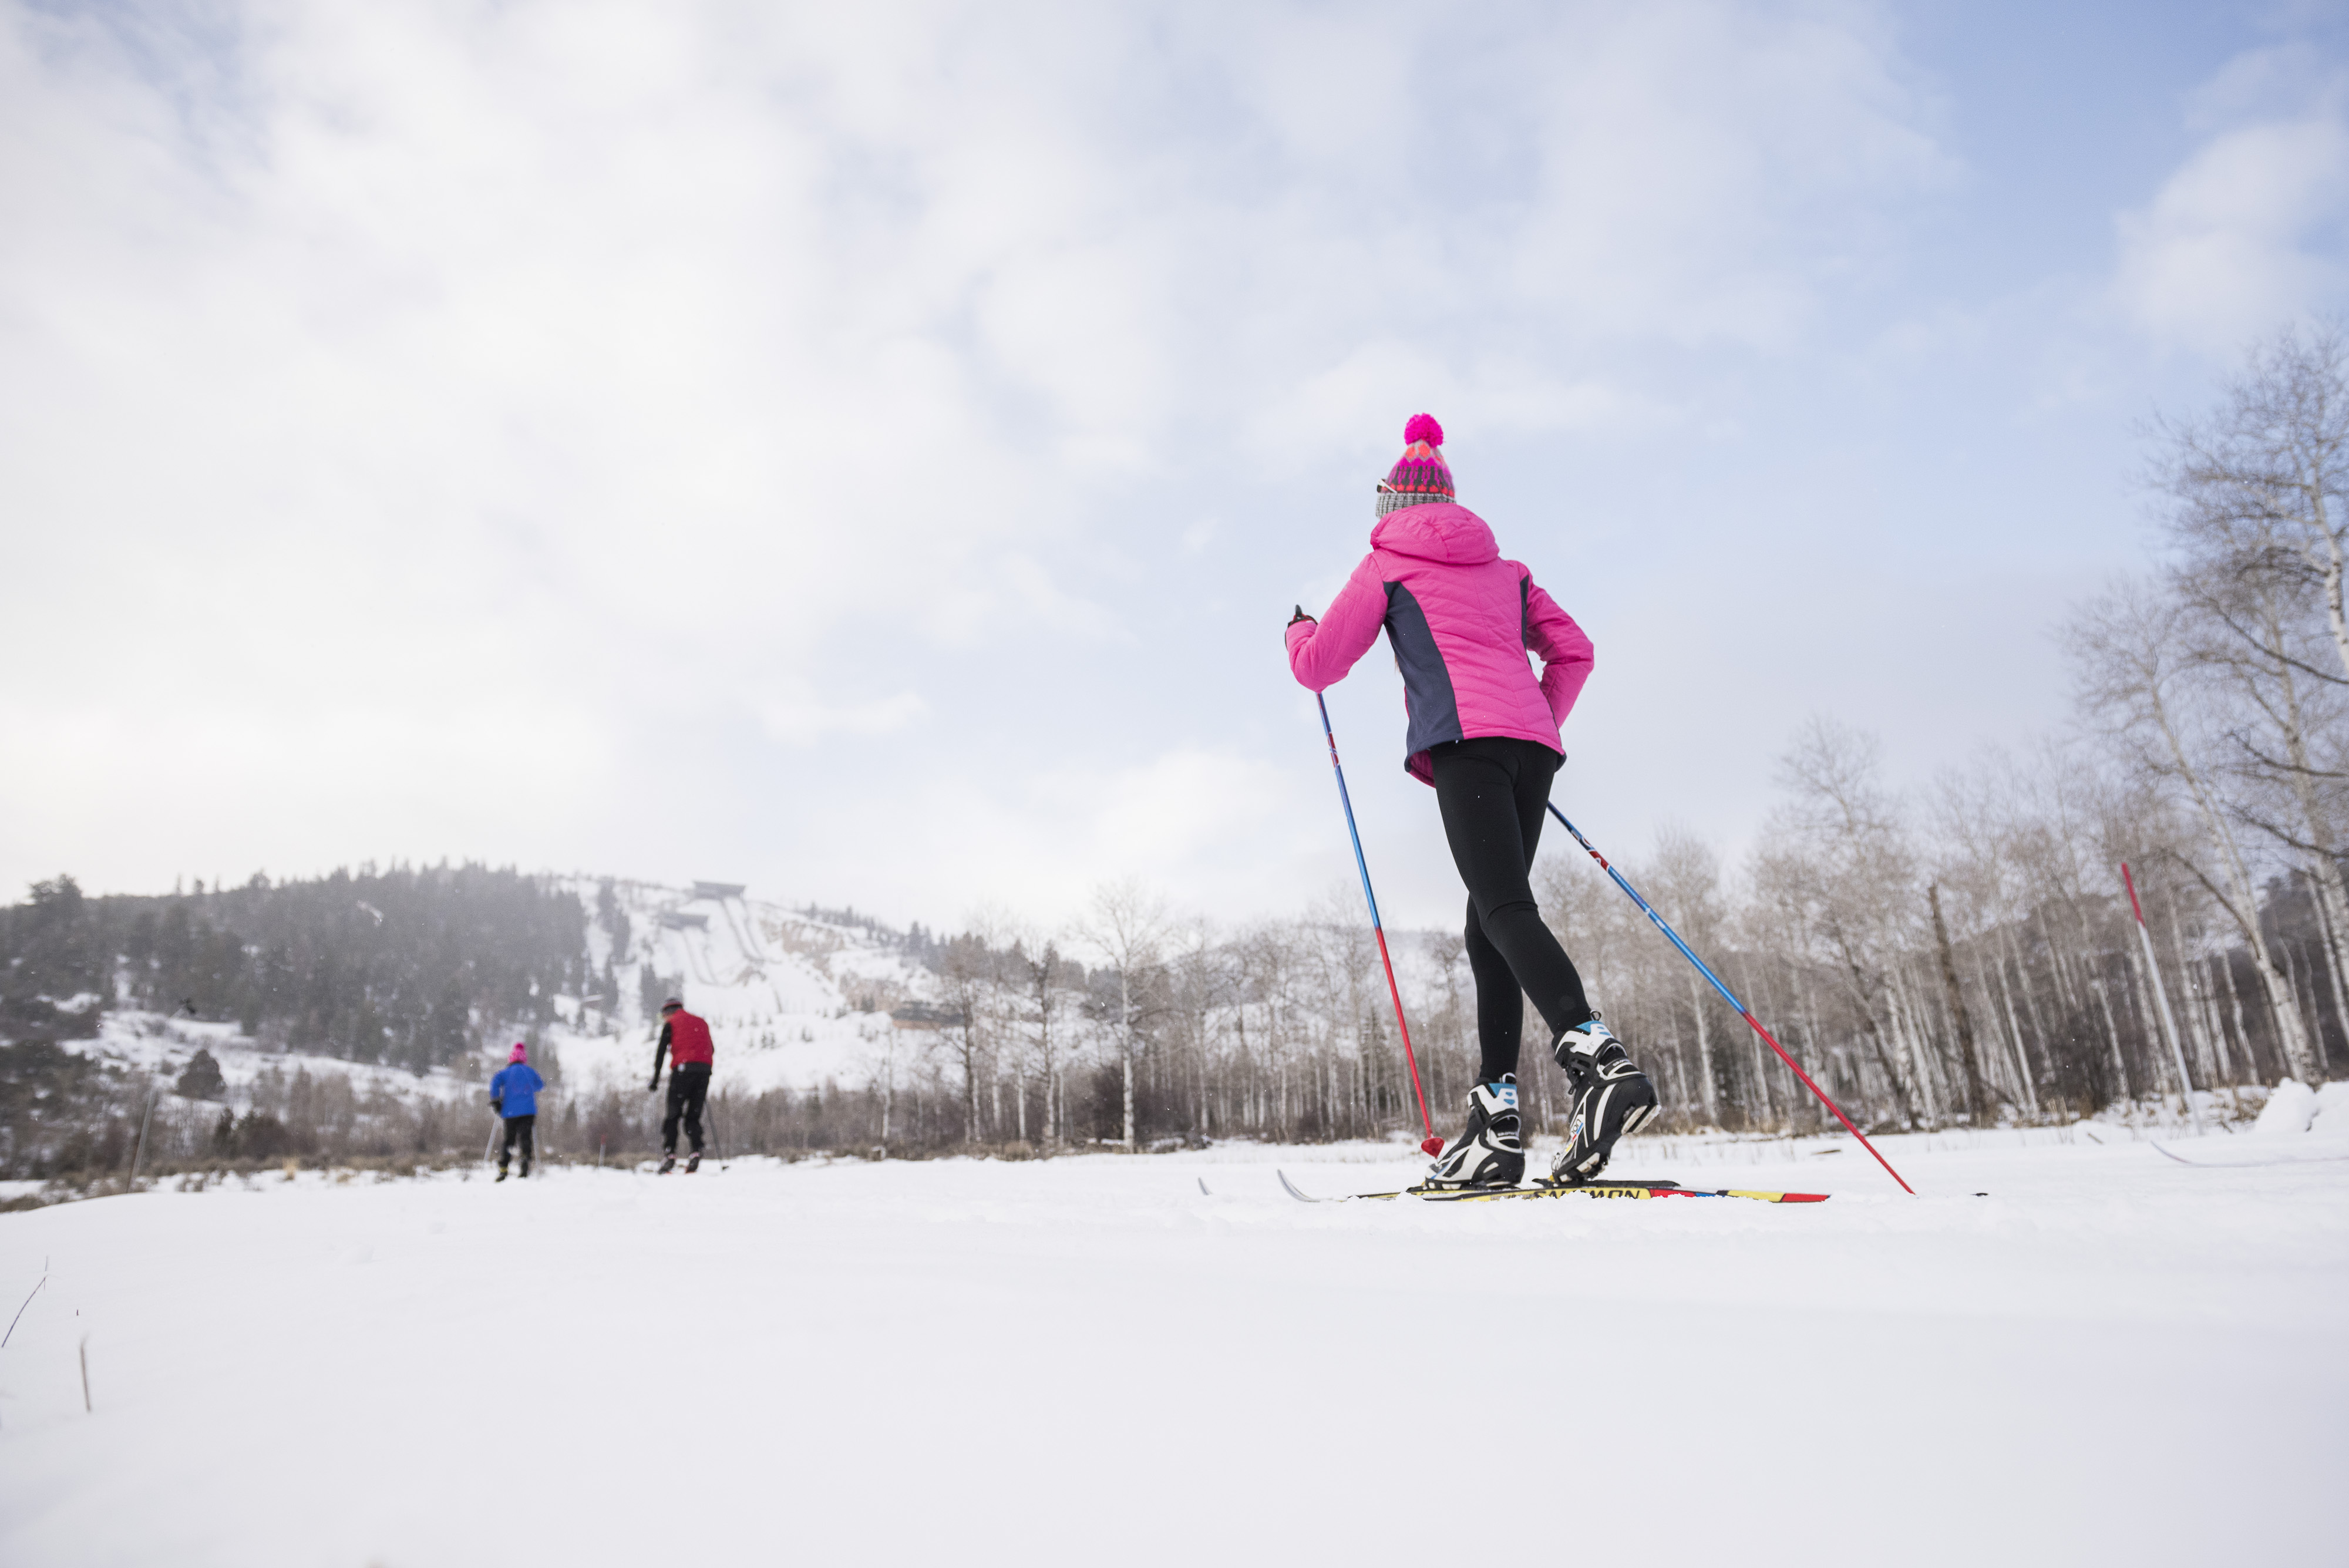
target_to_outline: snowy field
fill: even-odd
[[[9,1564],[428,1565],[481,1563],[2341,1563],[2349,1430],[2349,1140],[2317,1135],[2183,1139],[2194,1158],[2296,1163],[2189,1169],[2147,1145],[1942,1134],[1886,1145],[1926,1197],[1905,1199],[1857,1150],[1727,1168],[1646,1150],[1628,1175],[1834,1192],[1832,1202],[1794,1208],[1732,1200],[1305,1205],[1282,1195],[1275,1167],[1317,1194],[1404,1182],[1415,1166],[1371,1145],[1015,1163],[714,1164],[691,1179],[583,1168],[522,1183],[265,1179],[0,1215],[0,1312],[34,1294],[0,1357],[0,1561]]]

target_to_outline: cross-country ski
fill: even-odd
[[[2349,1148],[2337,1153],[2282,1153],[2267,1157],[2194,1158],[2153,1140],[2150,1146],[2165,1158],[2184,1165],[2213,1169],[2265,1168],[2290,1165],[2349,1161]]]
[[[1435,1202],[1490,1201],[1503,1199],[1580,1197],[1595,1199],[1736,1198],[1775,1203],[1811,1203],[1826,1201],[1830,1194],[1728,1189],[1684,1188],[1671,1181],[1645,1182],[1619,1179],[1599,1179],[1578,1184],[1541,1181],[1516,1187],[1458,1188],[1425,1185],[1397,1190],[1343,1194],[1331,1198],[1311,1196],[1301,1190],[1282,1172],[1275,1173],[1288,1195],[1303,1201],[1364,1201],[1410,1199]]]

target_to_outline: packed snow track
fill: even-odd
[[[2349,1289],[2349,1162],[2195,1169],[2140,1144],[2023,1147],[1985,1137],[1889,1140],[1916,1199],[1855,1158],[1641,1165],[1637,1177],[1835,1193],[1833,1203],[1299,1204],[1274,1176],[1284,1166],[1314,1193],[1381,1190],[1416,1172],[1392,1147],[1253,1148],[1037,1162],[712,1163],[693,1178],[569,1168],[521,1182],[264,1178],[0,1215],[0,1314],[38,1289],[0,1355],[0,1562],[16,1564],[427,1566],[465,1563],[1429,1563],[1482,1539],[1497,1558],[1550,1563],[2338,1563],[2349,1386],[2338,1340]],[[2241,1138],[2185,1141],[2187,1152],[2244,1154]]]

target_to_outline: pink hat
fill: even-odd
[[[509,1059],[510,1063],[521,1063],[526,1061],[526,1045],[523,1043],[516,1043],[512,1049]]]
[[[1423,413],[1413,416],[1405,427],[1406,450],[1377,488],[1377,515],[1381,517],[1403,507],[1454,500],[1456,493],[1453,475],[1441,452],[1444,433],[1434,417]]]

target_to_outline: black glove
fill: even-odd
[[[1288,625],[1292,626],[1300,621],[1318,624],[1318,620],[1304,611],[1300,605],[1296,607],[1295,612]]]
[[[490,1102],[494,1114],[503,1116],[502,1099],[493,1098]]]

